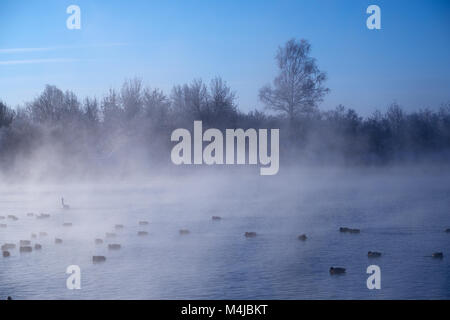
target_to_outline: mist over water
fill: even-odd
[[[2,1],[0,10],[0,299],[231,299],[450,299],[450,63],[450,1],[391,1],[373,5],[364,1],[217,1],[213,3],[153,1],[79,1],[75,4],[52,1]],[[381,271],[381,289],[370,290],[368,266]],[[81,291],[71,288],[69,269],[81,270]]]
[[[0,243],[15,243],[27,239],[42,245],[42,250],[19,254],[18,248],[10,250],[12,257],[0,259],[0,297],[11,296],[16,299],[308,299],[411,299],[450,299],[448,250],[450,238],[444,230],[450,227],[450,179],[447,167],[415,166],[411,167],[355,168],[283,167],[277,176],[260,176],[257,169],[192,170],[179,174],[142,175],[140,179],[54,182],[4,184],[0,190],[0,215],[16,215],[19,220],[3,219],[8,228],[0,228]],[[366,269],[371,263],[381,267],[381,290],[368,290],[366,286]],[[81,290],[67,290],[65,269],[74,264],[81,267]],[[329,276],[330,266],[344,266],[348,272],[342,276]],[[361,234],[339,233],[341,226],[361,229]],[[104,255],[108,259],[102,264],[92,264],[92,255]],[[49,219],[38,219],[26,215],[30,212],[51,214]],[[367,251],[383,252],[380,258],[368,259]],[[110,243],[122,244],[120,250],[107,250]],[[432,259],[431,253],[444,252],[444,259]],[[249,231],[257,232],[256,238],[246,238],[243,234]],[[60,197],[70,206],[70,210],[61,209]],[[298,241],[297,236],[304,233],[309,238],[305,241]],[[116,238],[105,238],[107,232],[117,233]],[[124,224],[124,230],[114,230],[115,224]],[[191,233],[181,236],[179,229],[188,229]],[[73,227],[62,227],[63,222],[73,222]],[[148,236],[137,236],[138,231],[148,231]],[[106,241],[99,245],[94,243],[97,237]],[[62,238],[63,244],[55,244],[54,238]],[[218,221],[211,220],[212,215],[223,217]],[[46,237],[38,236],[41,231],[49,233]],[[149,225],[139,225],[139,221],[149,221]],[[32,233],[37,234],[37,239],[30,239]]]
[[[291,39],[278,49],[276,56],[278,75],[257,94],[266,111],[243,112],[239,108],[236,94],[222,77],[213,78],[208,84],[199,79],[173,87],[170,93],[146,86],[140,78],[126,80],[119,89],[111,89],[101,97],[81,97],[50,84],[35,99],[13,109],[0,100],[0,244],[16,244],[0,257],[0,298],[10,296],[14,299],[399,299],[449,299],[449,261],[450,191],[450,104],[444,102],[440,107],[411,112],[394,102],[382,113],[375,110],[369,117],[362,117],[353,109],[340,105],[326,112],[318,107],[330,90],[325,84],[327,77],[310,54],[312,45],[305,39]],[[367,267],[374,264],[381,268],[381,290],[367,290]],[[66,268],[72,265],[81,267],[81,290],[68,290]],[[247,154],[234,152],[234,143],[225,143],[223,152],[221,139],[228,130],[240,133],[239,149]],[[271,131],[270,145],[262,147],[266,139],[244,139],[245,134]],[[20,239],[43,246],[28,253],[19,249]],[[275,164],[270,176],[260,176],[260,165],[266,167]],[[330,275],[330,267],[346,268],[346,275]],[[259,165],[227,165],[231,163],[255,163],[257,149]],[[102,263],[93,263],[93,256],[107,257]],[[381,252],[381,257],[369,258],[368,251]],[[340,232],[341,227],[357,229],[361,232]],[[435,252],[443,252],[443,258],[432,258]],[[36,217],[42,213],[51,215],[43,220]]]

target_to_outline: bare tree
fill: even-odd
[[[27,104],[27,111],[33,120],[40,123],[51,123],[55,124],[64,122],[67,123],[80,120],[81,114],[80,104],[75,94],[70,91],[63,92],[55,86],[47,85],[44,90],[33,102]]]
[[[210,87],[210,105],[213,110],[218,113],[232,111],[233,113],[236,109],[235,100],[236,99],[235,94],[227,84],[227,83],[219,77],[215,77],[211,82]]]
[[[173,88],[171,97],[172,99],[172,104],[175,111],[176,112],[186,117],[189,117],[195,120],[202,120],[204,115],[205,108],[207,107],[208,99],[208,91],[206,86],[201,79],[196,79],[190,85],[186,84],[182,86],[176,86]]]
[[[235,94],[227,84],[227,83],[219,77],[215,77],[210,83],[208,103],[207,114],[208,120],[211,125],[218,127],[228,126],[233,125],[233,122],[235,122],[237,115],[237,107],[235,102],[236,98]]]
[[[120,99],[118,93],[114,89],[110,89],[107,95],[103,99],[101,105],[101,113],[103,121],[107,126],[111,126],[113,127],[119,124],[119,123],[122,118],[124,112],[120,105]]]
[[[15,114],[13,110],[11,109],[5,104],[0,100],[0,128],[4,126],[8,126],[13,122]]]
[[[287,115],[291,122],[298,114],[311,114],[317,107],[317,103],[322,101],[324,95],[330,90],[322,85],[326,79],[326,74],[320,71],[316,64],[316,60],[310,56],[311,46],[305,39],[298,42],[293,38],[286,43],[284,47],[279,47],[276,59],[278,64],[279,72],[278,76],[273,80],[273,86],[267,85],[260,89],[259,96],[260,100],[270,109]]]
[[[63,104],[60,108],[60,116],[64,123],[65,122],[70,122],[77,121],[81,119],[82,115],[81,105],[76,95],[71,91],[67,90],[64,94]]]
[[[170,106],[170,101],[168,97],[164,94],[162,90],[156,88],[152,90],[149,88],[145,88],[143,96],[143,103],[146,116],[150,118],[154,122],[159,122],[162,126],[163,122],[167,120],[169,110]]]
[[[124,82],[120,93],[120,97],[126,117],[129,119],[131,119],[138,115],[142,110],[142,98],[143,92],[142,80],[139,78],[135,78]]]
[[[59,89],[56,86],[46,85],[44,91],[32,102],[27,105],[27,109],[32,119],[37,122],[55,122],[61,120],[61,108],[64,103],[64,93]]]
[[[96,98],[92,98],[86,97],[84,103],[84,118],[87,123],[91,125],[96,125],[100,122],[99,115],[99,111],[98,102]]]

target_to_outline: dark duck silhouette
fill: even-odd
[[[92,261],[93,259],[93,263],[99,263],[104,262],[106,261],[106,257],[104,256],[93,256]]]
[[[330,267],[329,271],[331,275],[340,274],[345,274],[346,270],[345,268],[339,267]]]
[[[300,240],[303,241],[307,240],[307,238],[306,234],[302,234],[297,237],[299,241]]]
[[[368,253],[368,257],[371,258],[381,257],[382,254],[380,252],[370,251]]]

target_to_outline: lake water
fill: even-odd
[[[11,296],[15,299],[450,299],[450,234],[443,231],[450,227],[450,175],[447,170],[426,170],[419,168],[397,170],[378,169],[338,170],[310,169],[282,171],[275,177],[260,177],[257,172],[207,173],[150,178],[146,182],[68,183],[64,185],[26,184],[3,186],[0,190],[0,216],[15,214],[20,220],[0,220],[8,227],[0,229],[0,244],[28,239],[43,246],[42,250],[19,254],[18,248],[10,250],[11,256],[7,258],[0,257],[0,299]],[[70,265],[78,265],[81,269],[81,290],[67,290],[65,269]],[[381,290],[368,290],[366,268],[373,263],[381,268]],[[331,266],[346,267],[346,275],[333,276],[328,273]],[[27,212],[52,214],[49,219],[41,220],[27,216]],[[340,226],[362,229],[360,234],[339,233]],[[108,259],[102,264],[92,264],[92,255],[104,255]],[[107,250],[107,243],[120,243],[122,248],[116,251]],[[382,257],[369,259],[367,251],[381,251]],[[71,206],[70,210],[61,210],[60,196]],[[48,236],[31,239],[31,233],[47,232]],[[432,259],[431,253],[444,252],[444,259]],[[244,238],[245,231],[254,231],[258,235],[253,238]],[[105,232],[117,232],[117,238],[105,239]],[[306,241],[298,241],[297,236],[304,233],[309,237]],[[95,245],[94,238],[104,238],[105,244]],[[114,224],[124,224],[124,230],[114,231]],[[190,229],[190,234],[180,236],[179,229]],[[137,236],[137,231],[149,231],[148,236]],[[150,221],[148,226],[138,226],[140,220]],[[212,221],[212,215],[222,216],[222,221]],[[64,240],[62,244],[54,244],[55,236]],[[73,227],[63,227],[62,222],[73,222]]]

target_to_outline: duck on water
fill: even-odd
[[[340,274],[344,274],[346,273],[346,269],[341,267],[330,267],[329,272],[332,275]]]

